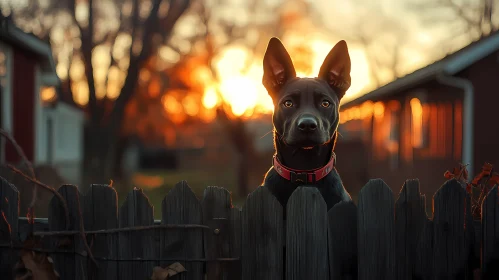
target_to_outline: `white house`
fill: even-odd
[[[84,114],[78,107],[62,102],[43,102],[42,95],[44,100],[53,95],[51,100],[56,100],[60,81],[56,73],[56,69],[50,45],[31,34],[26,33],[19,29],[7,18],[0,18],[0,127],[12,135],[24,151],[28,159],[35,165],[52,165],[68,183],[79,183],[81,174]],[[0,143],[0,162],[18,163],[20,159],[11,145],[3,139]]]

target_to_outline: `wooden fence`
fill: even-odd
[[[249,194],[242,210],[232,207],[230,192],[220,187],[207,187],[200,202],[185,181],[178,183],[162,201],[162,221],[154,221],[153,208],[141,190],[135,189],[130,191],[124,204],[118,208],[116,191],[108,185],[93,185],[85,195],[80,194],[75,186],[65,185],[58,190],[66,202],[69,216],[65,214],[63,202],[56,196],[50,202],[48,220],[38,219],[34,226],[34,236],[42,238],[33,251],[48,252],[61,279],[151,279],[154,267],[179,262],[187,270],[168,279],[303,279],[474,279],[499,279],[499,194],[497,186],[492,189],[482,205],[483,213],[481,222],[472,219],[470,208],[470,199],[464,188],[455,180],[447,181],[433,196],[434,219],[428,219],[425,212],[426,198],[420,194],[418,180],[406,180],[396,201],[390,188],[380,178],[368,182],[359,193],[357,204],[341,202],[328,211],[318,189],[300,186],[292,195],[285,210],[264,186]],[[0,279],[13,279],[12,273],[29,226],[24,218],[18,218],[18,190],[0,177]],[[81,234],[83,228],[91,254],[98,265],[93,264]]]

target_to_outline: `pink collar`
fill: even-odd
[[[276,156],[274,156],[273,161],[273,166],[274,168],[280,176],[288,180],[293,182],[310,183],[314,183],[320,180],[329,174],[333,170],[336,156],[333,152],[330,160],[324,167],[312,170],[299,170],[291,169],[286,167],[280,163]]]

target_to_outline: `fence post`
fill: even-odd
[[[232,235],[231,214],[232,208],[230,192],[223,188],[210,186],[205,189],[202,203],[203,211],[203,223],[212,229],[204,231],[204,246],[206,258],[210,259],[221,258],[230,258],[232,249],[231,239]],[[206,264],[207,280],[230,279],[235,279],[240,278],[240,275],[230,275],[232,262],[228,263],[222,263],[211,261]]]
[[[230,245],[230,258],[239,258],[239,261],[233,261],[228,264],[229,268],[228,271],[229,279],[237,280],[242,279],[242,271],[241,260],[242,232],[242,212],[240,208],[232,208],[230,212],[230,233],[231,233],[229,245]]]
[[[283,236],[284,232],[283,209],[281,205],[265,186],[261,186],[247,196],[242,212],[242,279],[247,280],[284,280],[283,261],[283,249],[284,243]]]
[[[119,233],[119,259],[156,259],[159,255],[155,242],[157,231],[152,229],[138,231],[124,232]],[[125,201],[119,211],[119,224],[120,228],[147,226],[152,226],[154,222],[153,208],[148,199],[141,189],[134,189],[129,192]],[[119,262],[119,278],[124,280],[147,279],[151,277],[153,269],[159,262],[151,261],[141,261],[137,262]]]
[[[79,233],[78,235],[67,235],[50,237],[51,241],[51,247],[58,251],[66,251],[70,254],[56,254],[52,255],[54,262],[54,268],[59,274],[62,279],[88,279],[87,274],[87,264],[85,256],[86,252],[82,241],[82,237]],[[64,185],[57,189],[66,202],[69,213],[69,231],[80,231],[80,222],[83,217],[80,217],[81,210],[80,199],[80,194],[77,187],[73,185]],[[57,196],[53,196],[49,203],[48,218],[49,231],[62,231],[66,229],[66,217],[62,202]]]
[[[179,228],[177,229],[167,229],[161,230],[160,240],[160,257],[163,259],[175,259],[175,261],[162,261],[160,266],[165,266],[177,261],[185,267],[186,271],[175,276],[175,279],[190,280],[197,280],[203,278],[203,262],[182,262],[182,260],[191,259],[203,259],[203,229],[199,228],[191,228],[183,229]],[[169,192],[162,202],[162,224],[173,224],[177,225],[188,224],[193,224],[202,225],[202,211],[201,204],[185,181],[181,181],[174,186]]]
[[[380,179],[372,179],[361,190],[359,194],[358,211],[358,260],[359,272],[358,279],[362,280],[373,279],[384,279],[388,280],[395,279],[394,274],[395,251],[394,210],[394,200],[392,190]]]
[[[329,279],[329,274],[328,245],[327,247],[328,227],[327,206],[321,194],[317,188],[313,187],[298,187],[292,194],[289,199],[287,204],[286,239],[286,280],[299,279]]]
[[[420,194],[419,180],[407,180],[402,187],[395,205],[396,248],[396,254],[397,264],[396,271],[397,279],[403,279],[412,280],[415,271],[416,255],[418,243],[422,234],[427,219],[423,195]]]
[[[5,180],[4,178],[0,177],[0,245],[3,247],[0,247],[0,275],[8,279],[14,279],[13,269],[15,262],[16,264],[18,253],[14,250],[8,247],[19,242],[18,226],[19,208],[19,193],[16,187]]]
[[[83,212],[85,229],[89,231],[111,229],[118,228],[118,208],[117,203],[118,199],[115,189],[108,185],[103,185],[93,184],[85,195],[83,201]],[[115,279],[118,267],[116,260],[118,257],[118,234],[110,234],[99,234],[91,235],[87,234],[87,241],[91,246],[93,255],[101,261],[97,260],[98,267],[95,267],[89,259],[89,279]]]
[[[499,188],[496,184],[487,195],[482,204],[482,218],[481,261],[481,279],[497,279],[499,272]]]
[[[353,201],[342,201],[333,206],[328,213],[328,236],[329,258],[329,268],[330,274],[329,279],[335,280],[348,279],[357,279],[358,270],[357,249],[357,208]]]
[[[453,179],[446,182],[434,195],[434,216],[433,220],[434,232],[434,276],[438,279],[448,279],[457,277],[460,279],[465,279],[469,273],[468,261],[471,253],[470,246],[470,237],[466,230],[466,223],[473,231],[473,224],[469,224],[469,220],[467,216],[472,212],[464,210],[470,210],[469,197],[464,187],[457,180]]]

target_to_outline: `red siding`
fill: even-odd
[[[12,82],[13,94],[12,98],[13,102],[13,135],[16,140],[27,156],[28,160],[32,161],[34,157],[35,129],[34,123],[35,105],[35,96],[34,92],[35,82],[35,73],[36,57],[21,50],[17,49],[13,49],[13,73]],[[7,162],[16,162],[20,159],[12,146],[9,143],[6,148],[6,158]]]

